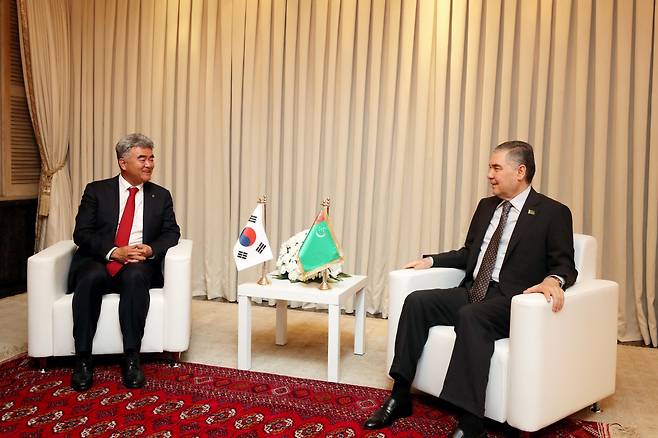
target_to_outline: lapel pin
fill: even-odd
[[[150,196],[153,198],[155,198],[155,195],[153,194]],[[534,212],[533,213],[534,215]]]
[[[535,210],[531,209],[529,209],[528,212],[529,215],[534,215],[536,214]]]

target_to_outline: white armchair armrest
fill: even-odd
[[[165,333],[163,349],[171,352],[180,352],[188,350],[191,330],[191,261],[193,244],[192,240],[181,239],[178,244],[167,251],[164,263],[164,284],[163,288]]]
[[[524,431],[535,431],[586,406],[612,394],[615,388],[616,350],[616,324],[618,296],[618,284],[607,280],[589,279],[576,284],[566,291],[564,307],[560,312],[554,313],[542,294],[516,295],[512,301],[510,335],[510,357],[508,423]]]
[[[53,303],[62,296],[66,294],[68,274],[72,257],[77,247],[71,240],[64,240],[57,243],[28,258],[27,273],[28,332],[28,355],[32,357],[45,357],[53,355]]]
[[[465,274],[463,270],[448,268],[433,268],[424,270],[404,269],[389,272],[389,299],[387,359],[387,370],[393,359],[396,333],[401,311],[406,297],[412,292],[418,290],[441,288],[449,288],[458,286]]]

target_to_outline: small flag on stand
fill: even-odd
[[[242,270],[272,259],[273,257],[270,245],[263,226],[263,204],[259,203],[249,218],[238,239],[234,246],[233,251],[234,258],[238,271]]]
[[[320,211],[299,250],[298,255],[298,264],[302,273],[301,277],[304,279],[319,272],[333,264],[343,262],[342,252],[330,225],[327,208],[325,207]]]

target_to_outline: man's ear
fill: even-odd
[[[124,159],[123,158],[119,158],[121,159],[118,159],[118,163],[121,170],[126,170],[126,163]]]
[[[527,171],[526,165],[522,164],[520,164],[517,168],[517,176],[519,180],[524,180],[526,175],[526,171]]]

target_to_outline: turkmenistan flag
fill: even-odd
[[[339,263],[343,261],[341,249],[333,233],[330,225],[327,211],[323,208],[317,216],[303,243],[298,253],[298,265],[302,273],[301,277],[303,280],[319,272],[335,263]]]

